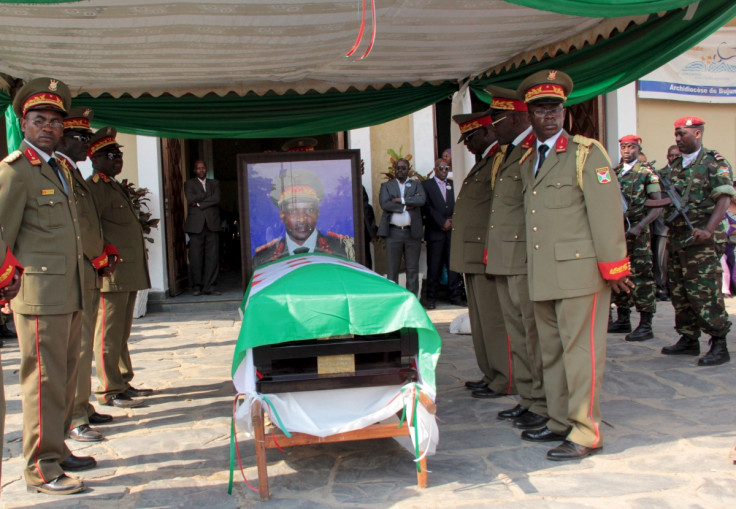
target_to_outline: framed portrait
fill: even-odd
[[[240,230],[243,276],[243,288],[247,286],[254,269],[262,264],[295,254],[314,252],[333,254],[364,263],[364,231],[359,150],[327,150],[321,151],[238,154],[238,187],[241,223]]]

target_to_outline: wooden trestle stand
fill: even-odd
[[[410,428],[405,421],[400,428],[396,422],[386,423],[377,423],[362,429],[324,437],[319,437],[302,433],[291,433],[291,437],[288,437],[272,424],[266,429],[264,421],[264,411],[259,400],[254,400],[251,407],[252,424],[255,436],[255,445],[260,497],[264,501],[270,498],[267,467],[266,450],[271,448],[351,441],[385,438],[410,435]],[[420,469],[417,473],[417,483],[419,488],[426,488],[428,484],[426,456],[420,460]],[[420,391],[419,402],[430,414],[435,415],[436,407],[433,401]]]

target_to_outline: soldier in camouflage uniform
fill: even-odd
[[[653,274],[653,260],[650,242],[650,225],[660,213],[660,209],[646,207],[644,204],[647,199],[660,199],[659,177],[645,163],[641,163],[638,159],[641,149],[641,138],[635,135],[626,135],[619,140],[622,160],[614,170],[619,179],[622,194],[628,206],[624,214],[626,234],[627,252],[631,265],[631,278],[635,285],[631,293],[617,293],[612,297],[618,311],[618,320],[609,325],[608,332],[631,332],[630,309],[634,304],[640,315],[640,322],[636,329],[625,337],[625,341],[643,341],[653,338],[652,319],[656,309],[656,287]]]
[[[689,208],[687,215],[693,227],[689,227],[682,215],[678,215],[670,224],[670,259],[668,278],[672,302],[675,309],[675,328],[681,336],[677,343],[662,349],[662,354],[675,355],[698,355],[700,351],[699,338],[701,330],[711,336],[709,352],[698,361],[699,366],[709,366],[722,364],[730,360],[726,344],[726,336],[731,326],[721,290],[721,270],[720,260],[725,250],[726,235],[722,221],[732,196],[736,195],[734,190],[731,166],[718,152],[702,147],[702,140],[705,121],[697,117],[684,117],[675,122],[675,138],[682,155],[671,164],[671,177],[674,187],[682,198],[682,203]],[[674,210],[674,206],[668,206],[664,215],[669,216]]]

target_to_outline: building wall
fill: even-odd
[[[675,143],[674,136],[674,121],[679,118],[692,115],[701,117],[706,123],[704,137],[704,147],[718,150],[732,165],[736,164],[736,104],[720,104],[700,103],[647,99],[637,99],[638,134],[642,139],[643,149],[649,160],[656,160],[655,166],[659,168],[665,165],[667,148]],[[618,156],[611,159],[618,160]]]

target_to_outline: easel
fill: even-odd
[[[251,407],[251,415],[255,439],[256,458],[259,483],[259,493],[262,501],[270,499],[266,455],[266,450],[275,448],[305,445],[386,438],[410,435],[410,428],[405,421],[400,428],[395,422],[389,423],[377,423],[361,429],[325,437],[321,437],[300,433],[291,433],[292,437],[287,437],[278,428],[271,426],[266,430],[264,420],[264,413],[260,400],[254,400]],[[420,469],[417,473],[417,484],[419,488],[426,488],[428,485],[426,456],[419,461]],[[420,404],[432,415],[436,415],[436,407],[433,401],[420,391],[419,398]],[[420,456],[424,452],[420,450]]]

